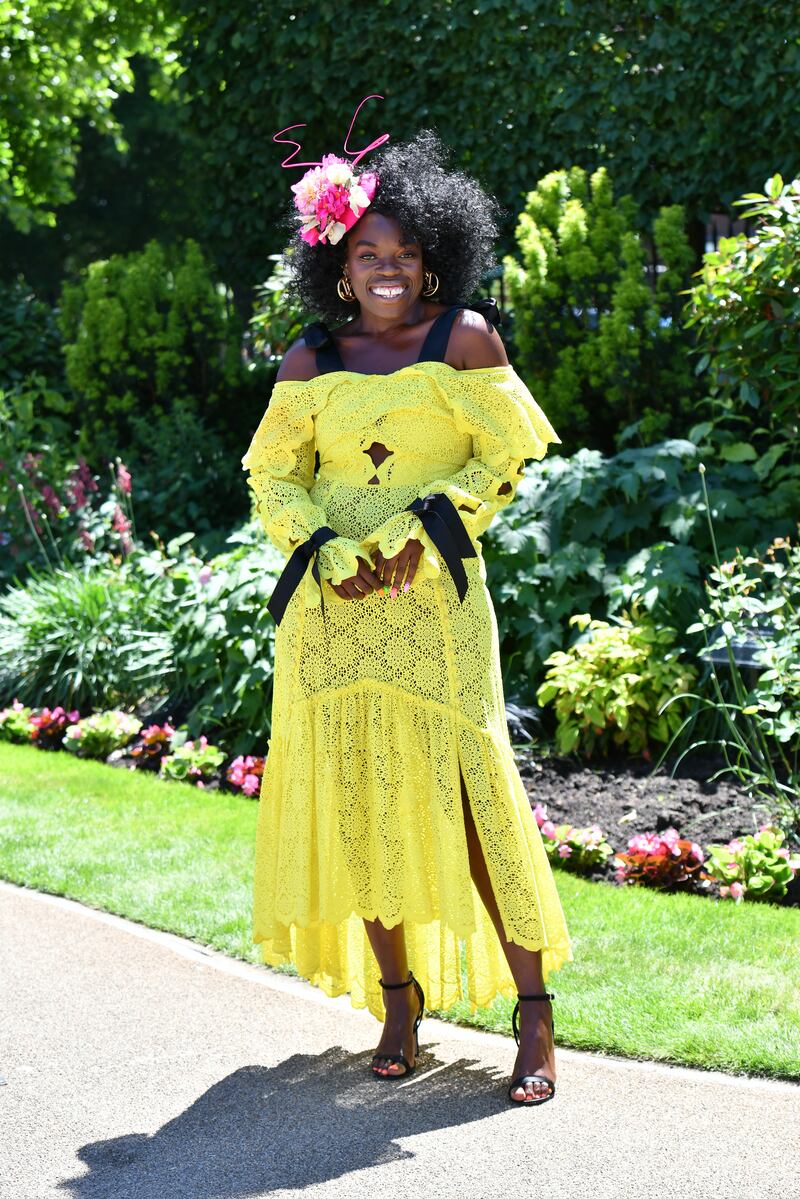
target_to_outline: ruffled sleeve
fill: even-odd
[[[443,491],[455,506],[473,543],[486,531],[497,513],[514,500],[526,459],[543,460],[549,444],[561,444],[560,438],[516,371],[510,365],[454,372],[444,386],[456,426],[472,438],[472,456],[458,472],[446,478],[433,480],[419,489],[417,496],[421,498]],[[426,547],[419,567],[423,576],[430,577],[439,573],[438,559],[418,517],[414,512],[403,511],[391,517],[361,543],[372,553],[377,548],[387,559],[397,554],[409,538],[419,539]]]
[[[263,527],[271,543],[287,557],[317,530],[329,524],[325,511],[311,500],[309,493],[314,481],[315,462],[314,415],[324,405],[327,391],[320,383],[284,381],[274,386],[269,405],[242,460],[242,468],[249,473],[247,481],[255,496],[256,508]],[[367,560],[368,556],[356,541],[338,535],[317,549],[320,576],[338,584],[358,572],[359,558]],[[319,605],[319,590],[310,570],[305,575],[306,605]]]

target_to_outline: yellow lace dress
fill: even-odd
[[[496,620],[479,539],[497,512],[512,502],[527,459],[540,459],[559,437],[511,365],[459,371],[442,361],[425,361],[381,376],[336,369],[306,382],[279,382],[242,462],[268,539],[289,558],[319,530],[330,538],[314,548],[320,581],[304,568],[276,628],[272,724],[259,802],[256,844],[253,938],[268,965],[294,963],[298,972],[332,997],[349,991],[352,1003],[383,1019],[384,1008],[377,967],[361,918],[405,925],[410,965],[426,993],[426,1007],[445,1010],[465,998],[473,1009],[516,991],[498,940],[470,879],[460,783],[463,776],[506,934],[515,943],[541,952],[544,979],[573,956],[554,876],[511,749],[505,715]],[[380,591],[361,599],[341,599],[328,584],[350,577],[377,546],[389,558],[411,537],[426,546],[414,581],[394,599]],[[443,493],[456,508],[475,555],[459,558],[467,578],[463,600],[434,534],[436,521],[408,508],[414,500]],[[378,467],[368,451],[376,441],[391,451]]]

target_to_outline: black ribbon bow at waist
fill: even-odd
[[[461,603],[464,599],[468,588],[468,582],[462,559],[477,557],[477,553],[456,508],[444,492],[438,492],[414,500],[406,509],[418,514],[425,531],[442,555],[453,579]]]
[[[462,559],[478,556],[456,508],[444,492],[438,492],[415,500],[405,509],[416,513],[429,537],[440,552],[452,576],[460,602],[464,600],[469,586]],[[294,592],[304,577],[309,562],[313,559],[312,574],[320,589],[323,620],[325,620],[324,597],[319,570],[317,552],[320,547],[338,535],[331,527],[323,526],[315,531],[310,538],[296,547],[286,564],[266,606],[278,625]]]
[[[335,530],[327,526],[321,526],[306,541],[297,546],[288,560],[266,606],[278,625],[281,621],[289,601],[305,575],[308,564],[313,557],[312,574],[320,588],[323,619],[325,619],[324,602],[319,571],[317,551],[323,545],[338,535]]]

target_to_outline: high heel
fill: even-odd
[[[403,988],[413,984],[416,991],[420,1006],[412,1031],[415,1039],[415,1065],[419,1052],[418,1030],[423,1017],[425,1001],[424,991],[418,982],[410,971],[409,977],[404,983],[388,984],[379,979],[381,987],[386,990],[391,990]],[[404,1054],[374,1053],[372,1062],[381,1059],[389,1063],[396,1063],[405,1067],[404,1072],[395,1074],[381,1074],[373,1068],[373,1075],[377,1078],[389,1080],[393,1080],[407,1077],[414,1072],[415,1066],[410,1065]]]
[[[522,1075],[512,1081],[508,1089],[508,1096],[510,1101],[517,1106],[532,1106],[546,1102],[553,1098],[555,1093],[555,1082],[544,1074]],[[517,1000],[512,1016],[512,1028],[517,1046],[520,1046],[519,1023],[519,1005],[521,1001],[555,999],[554,994],[547,992],[531,995],[518,995]],[[514,1090],[521,1088],[524,1092],[525,1084],[537,1081],[545,1081],[549,1088],[549,1093],[543,1097],[535,1098],[515,1099],[513,1095]],[[554,1038],[554,1020],[551,1014],[551,1027]]]

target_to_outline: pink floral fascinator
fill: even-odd
[[[363,156],[389,139],[389,134],[385,132],[360,151],[349,150],[348,144],[358,113],[367,100],[385,98],[378,95],[367,95],[359,104],[354,113],[343,146],[347,159],[331,154],[324,155],[320,162],[292,162],[301,149],[301,143],[281,136],[292,129],[306,127],[302,124],[290,125],[272,136],[274,142],[296,147],[282,163],[282,167],[310,167],[300,180],[292,186],[300,222],[299,236],[311,246],[321,243],[336,244],[355,223],[371,203],[379,180],[376,172],[355,173],[355,168]]]

